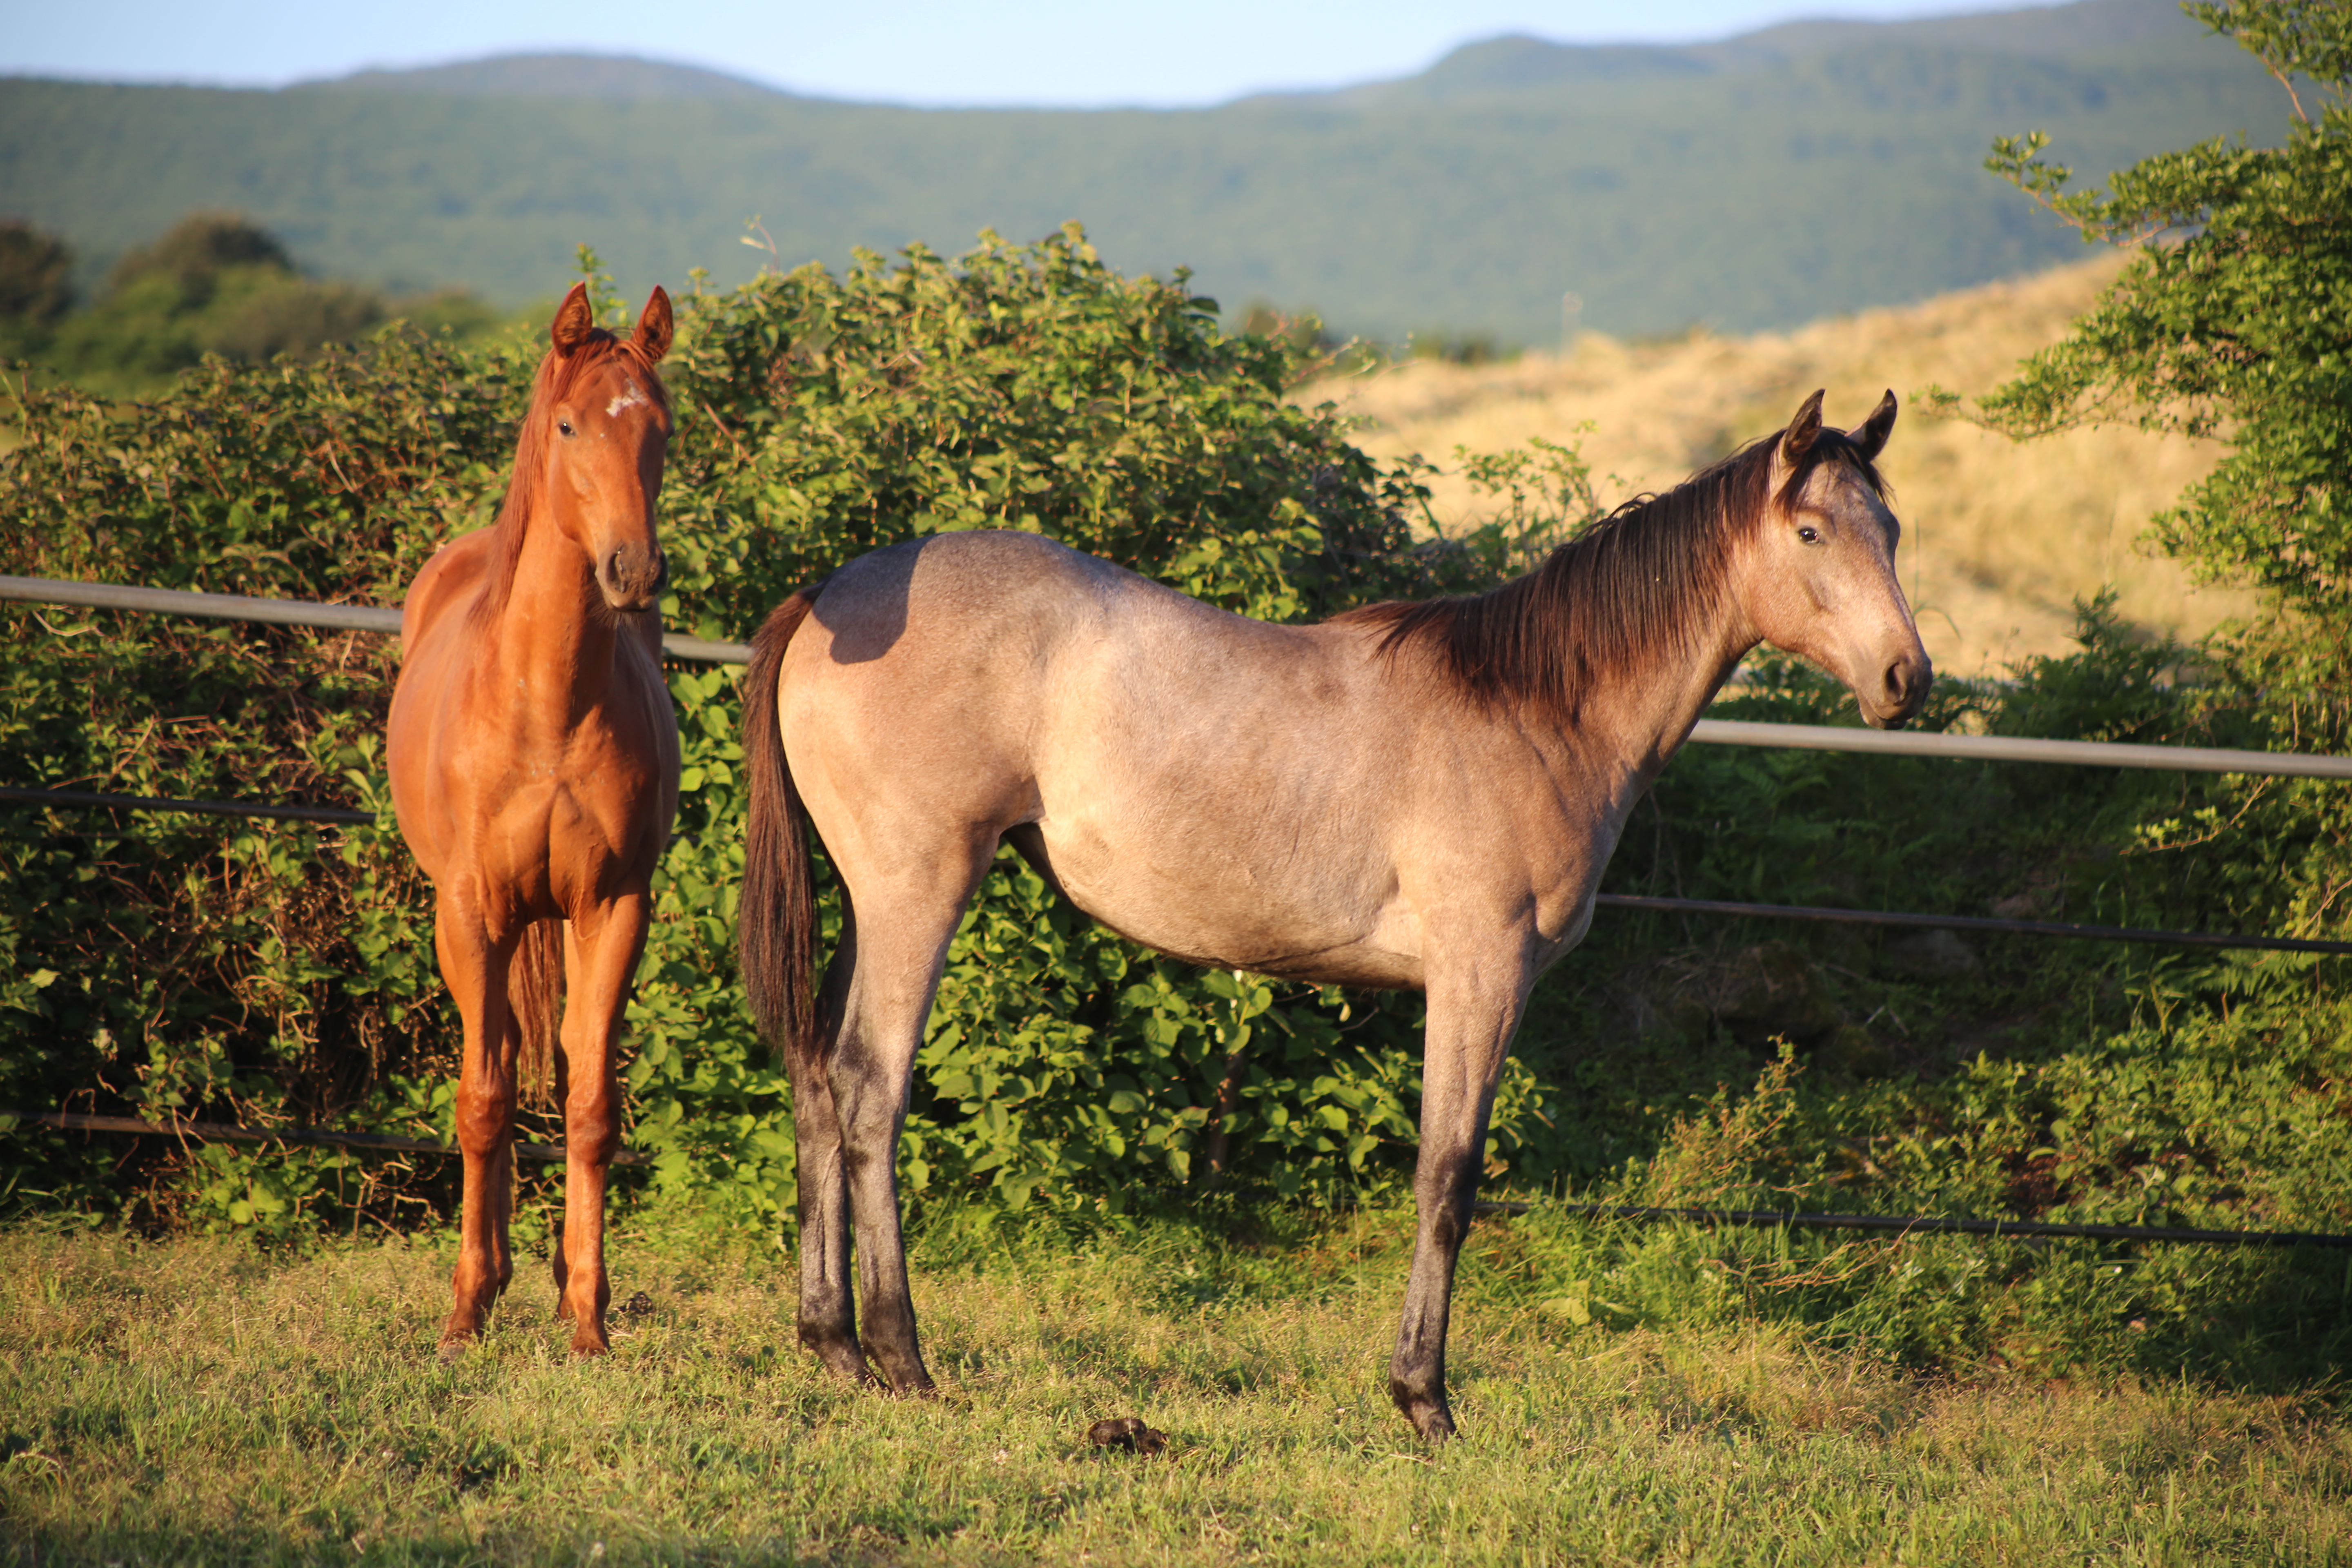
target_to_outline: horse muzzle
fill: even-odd
[[[618,546],[599,559],[595,574],[598,585],[608,605],[618,612],[640,612],[652,608],[667,582],[667,564],[665,552],[656,544]]]
[[[1871,728],[1897,731],[1923,709],[1933,682],[1933,666],[1922,650],[1916,655],[1907,652],[1888,662],[1881,672],[1875,691],[1857,693],[1863,716]]]

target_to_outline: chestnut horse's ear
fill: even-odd
[[[556,353],[568,356],[584,343],[594,329],[593,312],[585,282],[573,284],[557,311],[551,329],[551,339]]]
[[[1861,449],[1865,458],[1874,459],[1885,446],[1896,419],[1898,402],[1894,391],[1888,388],[1876,410],[1862,424],[1847,435]]]
[[[1780,447],[1780,457],[1790,468],[1801,466],[1822,428],[1822,406],[1826,389],[1820,389],[1810,395],[1800,407],[1782,436]]]
[[[673,312],[669,298],[662,286],[656,285],[640,315],[633,335],[633,342],[649,363],[656,363],[664,358],[672,344],[674,331]]]

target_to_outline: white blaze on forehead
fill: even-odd
[[[625,390],[616,395],[607,404],[607,416],[616,416],[625,409],[646,404],[648,400],[634,380],[625,383]]]

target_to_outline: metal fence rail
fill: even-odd
[[[1689,738],[1695,743],[1759,746],[1980,761],[2018,762],[2260,775],[2352,779],[2352,757],[1905,731],[1701,719]],[[0,601],[26,602],[398,634],[401,612],[392,607],[333,605],[0,575]],[[749,645],[664,634],[665,654],[682,659],[727,664],[747,663]]]
[[[1696,1224],[1804,1229],[1841,1229],[1897,1234],[1966,1234],[2008,1238],[2061,1238],[2282,1247],[2352,1248],[2352,1235],[2067,1223],[1936,1216],[1821,1214],[1765,1210],[1740,1210],[1580,1203],[1538,1203],[1502,1201],[1474,1204],[1477,1213],[1511,1215],[1551,1211],[1643,1223],[1681,1220]]]
[[[1937,929],[2219,950],[2277,951],[2329,955],[2352,954],[2352,942],[1970,917],[1603,893],[1595,897],[1598,907],[1643,912],[1687,913],[1910,929]],[[371,813],[339,807],[268,805],[247,803],[187,800],[0,786],[0,801],[79,808],[169,812],[366,826],[376,820]]]
[[[0,800],[87,809],[115,809],[366,826],[375,821],[373,814],[355,809],[318,805],[277,805],[255,803],[174,799],[94,792],[0,786]]]
[[[70,1130],[209,1140],[278,1142],[353,1148],[383,1152],[457,1155],[463,1152],[455,1146],[427,1140],[310,1128],[261,1129],[206,1121],[179,1121],[158,1124],[135,1119],[61,1112],[0,1112],[0,1119]],[[567,1156],[563,1145],[515,1142],[511,1146],[516,1158],[544,1163],[562,1163]],[[626,1150],[616,1152],[609,1163],[619,1167],[650,1164],[649,1156]]]
[[[1941,758],[1981,762],[2021,762],[2216,773],[2352,779],[2352,757],[2093,742],[2062,741],[1701,719],[1689,738],[1694,742]]]
[[[2058,1238],[2283,1247],[2352,1248],[2352,1236],[2323,1233],[2232,1230],[1915,1215],[1851,1215],[1602,1204],[1481,1200],[1472,1206],[1480,1215],[1521,1215],[1544,1210],[1643,1223],[1671,1221],[1774,1228],[1861,1230],[1901,1237],[1917,1234],[1966,1234],[2004,1238]],[[65,1130],[192,1139],[279,1142],[382,1152],[457,1155],[462,1151],[438,1141],[310,1128],[265,1129],[205,1121],[151,1122],[132,1118],[53,1112],[0,1111],[0,1122],[42,1125]],[[559,1163],[568,1157],[563,1145],[517,1142],[510,1146],[517,1159]],[[614,1166],[648,1166],[649,1155],[622,1149],[609,1162]]]
[[[1876,911],[1822,907],[1777,905],[1635,895],[1600,894],[1595,900],[1599,907],[1647,912],[1694,913],[1746,918],[1916,929],[1944,930],[2209,949],[2273,951],[2324,954],[2352,954],[2352,942],[2206,932],[1994,918]]]
[[[174,615],[198,618],[344,629],[397,636],[401,628],[401,611],[396,607],[338,605],[0,575],[0,600]],[[749,646],[665,633],[663,652],[673,658],[740,665],[748,661]]]

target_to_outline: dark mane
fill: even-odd
[[[1424,649],[1465,698],[1483,705],[1516,703],[1562,727],[1576,724],[1582,696],[1602,679],[1687,652],[1705,628],[1720,621],[1731,552],[1759,526],[1771,500],[1792,503],[1813,471],[1826,462],[1849,468],[1881,498],[1886,487],[1863,449],[1841,433],[1824,427],[1777,497],[1767,496],[1773,455],[1783,432],[1750,443],[1662,495],[1637,496],[1556,551],[1535,570],[1483,595],[1370,605],[1333,617],[1335,622],[1385,627],[1379,652],[1389,658]]]
[[[667,413],[669,401],[656,365],[635,342],[598,327],[569,355],[549,350],[535,372],[530,401],[523,418],[509,487],[493,530],[493,549],[489,573],[472,611],[479,622],[494,621],[502,615],[510,594],[531,515],[538,508],[552,408],[593,370],[616,355],[625,356],[643,375],[651,396]]]

